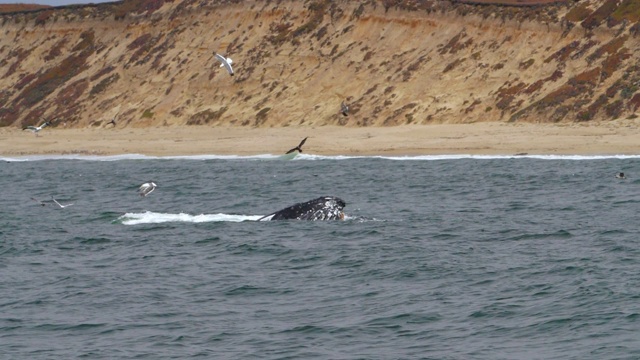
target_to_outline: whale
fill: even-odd
[[[298,203],[260,218],[256,221],[292,220],[307,220],[311,221],[334,220],[344,220],[345,215],[342,209],[347,205],[342,199],[332,196],[323,196],[318,198],[304,202]]]

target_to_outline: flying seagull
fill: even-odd
[[[302,149],[301,148],[304,144],[306,141],[308,137],[305,137],[300,143],[299,145],[294,148],[291,149],[284,154],[289,154],[293,152],[297,151],[301,153],[302,153]]]
[[[33,132],[36,136],[38,136],[38,132],[42,130],[45,127],[52,124],[51,123],[47,121],[37,127],[33,126],[28,126],[22,129],[25,130],[29,130]]]
[[[157,186],[156,182],[150,181],[141,185],[138,190],[140,196],[144,197],[148,195],[152,192],[154,191]]]
[[[61,208],[65,208],[69,206],[72,206],[73,204],[74,203],[66,204],[67,205],[60,204],[52,195],[52,200]]]
[[[43,202],[32,197],[31,196],[31,200],[35,201],[36,202],[41,206],[45,206],[47,205]]]
[[[220,68],[221,67],[225,67],[228,72],[231,76],[234,76],[234,72],[233,69],[231,65],[234,61],[230,58],[225,58],[225,57],[221,55],[216,53],[215,56],[216,59],[221,62]]]
[[[341,104],[341,112],[343,116],[347,117],[348,115],[349,110],[349,106],[343,101]]]

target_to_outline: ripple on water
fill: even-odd
[[[4,355],[9,358],[190,358],[304,358],[379,359],[406,358],[461,359],[598,359],[640,356],[637,344],[638,260],[635,180],[622,183],[610,176],[621,169],[633,175],[638,159],[490,158],[341,159],[312,156],[285,163],[260,159],[135,159],[108,161],[57,160],[13,163],[0,179],[5,203],[0,230],[0,266],[4,271],[0,287],[0,342],[8,345]],[[334,195],[346,199],[349,218],[343,222],[254,222],[255,218],[287,205],[324,195]],[[49,189],[76,204],[70,209],[30,206],[29,196],[49,197]],[[154,177],[161,186],[149,197],[142,199],[134,193],[138,183]],[[23,219],[38,219],[26,226]]]

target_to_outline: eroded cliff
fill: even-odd
[[[640,0],[554,1],[531,1],[525,6],[491,5],[486,2],[416,1],[296,1],[148,0],[50,9],[0,15],[0,126],[25,126],[55,119],[54,126],[80,127],[105,125],[118,113],[118,126],[207,125],[267,126],[310,125],[380,126],[439,122],[462,123],[481,121],[597,121],[634,116],[640,105],[640,36]],[[233,58],[236,76],[229,76],[214,58],[215,51]],[[345,100],[351,107],[348,118],[340,114],[340,103]]]

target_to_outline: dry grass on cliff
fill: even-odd
[[[38,10],[42,9],[51,8],[51,6],[46,5],[30,4],[19,3],[15,4],[0,4],[0,14],[5,13],[21,12],[28,11]]]
[[[446,1],[291,1],[259,1],[131,0],[120,3],[59,9],[2,16],[0,48],[0,126],[22,126],[39,122],[40,118],[59,119],[54,126],[97,127],[118,113],[122,124],[133,127],[181,125],[271,127],[337,125],[355,127],[487,122],[485,121],[578,122],[633,118],[639,106],[640,60],[640,25],[630,22],[640,11],[631,0],[592,0],[522,8],[492,4],[475,5]],[[212,56],[216,51],[233,57],[237,76],[231,77],[219,69]],[[350,117],[339,115],[339,104],[346,100],[351,106]]]

